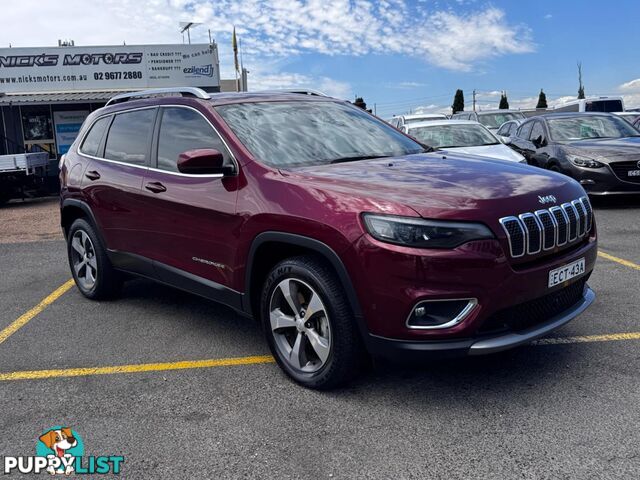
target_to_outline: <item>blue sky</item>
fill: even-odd
[[[640,18],[640,2],[628,0],[605,4],[593,1],[512,1],[424,0],[420,1],[316,0],[301,1],[231,0],[21,0],[3,8],[0,45],[29,46],[55,45],[58,38],[73,38],[77,45],[97,44],[172,43],[182,41],[177,27],[179,20],[199,20],[203,25],[193,30],[193,41],[206,41],[209,28],[219,45],[223,77],[233,76],[230,37],[235,23],[242,43],[245,66],[249,69],[249,86],[255,89],[297,87],[317,88],[335,96],[352,99],[355,94],[362,95],[370,106],[376,105],[378,115],[387,116],[417,109],[438,111],[450,106],[456,88],[463,88],[468,105],[474,88],[478,90],[478,103],[483,109],[497,106],[500,90],[506,90],[512,106],[525,107],[534,105],[540,88],[544,88],[551,105],[577,93],[576,60],[582,60],[586,94],[624,94],[627,106],[640,106],[640,67],[638,49],[633,34]],[[24,18],[29,18],[29,29],[25,29]]]

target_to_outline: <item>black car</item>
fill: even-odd
[[[563,173],[579,181],[590,195],[602,195],[640,193],[640,131],[618,116],[606,113],[556,113],[533,117],[522,123],[515,134],[510,137],[511,141],[510,146],[523,155],[529,164]]]

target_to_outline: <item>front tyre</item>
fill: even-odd
[[[80,218],[74,221],[69,230],[67,237],[68,258],[73,277],[78,288],[85,297],[96,300],[114,297],[120,290],[122,283],[121,275],[114,270],[108,258],[105,250],[93,226],[84,219]]]
[[[341,285],[332,270],[317,258],[310,256],[299,256],[282,261],[271,270],[264,284],[261,300],[261,318],[270,349],[280,367],[294,380],[305,387],[317,389],[330,389],[345,384],[359,372],[364,354],[354,317]]]

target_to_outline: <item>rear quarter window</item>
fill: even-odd
[[[111,116],[101,118],[94,123],[85,137],[80,148],[81,153],[92,156],[98,156],[100,144],[111,119]]]

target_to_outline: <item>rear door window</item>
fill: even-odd
[[[116,114],[108,134],[105,149],[104,158],[130,164],[142,166],[147,165],[149,154],[151,140],[157,108],[149,108]]]
[[[102,139],[111,119],[111,116],[107,116],[99,119],[92,125],[82,144],[80,149],[81,153],[92,156],[99,156],[99,150]]]
[[[207,120],[199,113],[191,109],[175,107],[162,108],[162,114],[158,144],[157,168],[168,171],[177,172],[177,161],[180,154],[190,150],[207,148],[217,150],[222,153],[226,163],[231,162],[230,156],[223,142]]]

